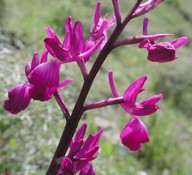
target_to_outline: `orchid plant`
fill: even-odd
[[[97,1],[95,13],[93,19],[93,24],[90,30],[90,37],[84,40],[83,26],[80,21],[73,23],[71,16],[67,17],[65,24],[65,36],[62,42],[53,29],[49,26],[46,27],[47,36],[44,40],[45,50],[40,58],[38,51],[34,54],[31,61],[25,65],[25,70],[27,81],[16,86],[8,92],[8,99],[4,101],[4,108],[12,114],[17,114],[27,108],[31,100],[46,101],[51,100],[54,96],[66,120],[66,124],[58,145],[46,174],[47,175],[73,175],[78,173],[81,175],[95,175],[96,173],[91,162],[98,156],[99,144],[99,140],[104,130],[102,129],[94,135],[90,135],[84,139],[87,126],[86,122],[77,130],[79,122],[82,118],[83,114],[88,110],[116,104],[120,106],[132,117],[125,126],[120,134],[120,139],[123,145],[132,151],[140,149],[142,145],[150,140],[147,128],[141,120],[142,116],[147,116],[156,112],[159,108],[158,103],[162,98],[162,94],[157,94],[144,100],[141,102],[137,102],[137,96],[144,90],[143,87],[147,80],[147,76],[142,76],[130,84],[125,91],[123,95],[119,95],[115,87],[113,71],[109,71],[108,75],[109,83],[113,97],[88,104],[84,104],[95,78],[110,52],[116,48],[125,45],[129,45],[136,44],[140,48],[146,49],[148,53],[147,59],[152,62],[156,62],[163,63],[172,61],[176,59],[176,50],[180,47],[188,43],[189,38],[185,36],[173,40],[169,42],[163,42],[155,43],[160,39],[174,35],[172,34],[158,34],[152,35],[148,34],[148,18],[143,19],[143,33],[138,36],[130,36],[121,40],[118,38],[130,21],[147,13],[164,1],[162,0],[148,0],[144,2],[141,0],[137,0],[132,8],[123,19],[120,8],[120,4],[118,0],[112,0],[112,4],[114,9],[114,16],[109,20],[107,15],[101,18],[101,2]],[[60,70],[63,64],[68,64],[72,62],[76,62],[81,71],[83,79],[83,84],[77,100],[71,113],[68,109],[61,94],[62,88],[68,85],[73,81],[69,78],[60,82]],[[99,53],[90,70],[88,70],[87,65],[92,55],[99,49]],[[113,27],[109,39],[106,33]],[[9,173],[6,169],[4,174],[9,175]],[[49,61],[48,55],[52,57]]]

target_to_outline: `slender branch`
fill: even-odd
[[[69,112],[65,104],[61,94],[59,90],[58,90],[53,94],[57,102],[60,107],[61,111],[62,109],[63,114],[67,121],[68,119],[69,121],[70,116]]]
[[[134,36],[127,38],[123,40],[121,40],[114,42],[113,47],[118,47],[124,45],[136,44],[139,43],[145,39],[153,40],[151,41],[157,40],[161,38],[169,36],[173,36],[173,34],[156,34],[154,35],[146,35]]]
[[[123,23],[125,26],[130,20],[131,19],[135,17],[133,15],[134,13],[137,9],[143,0],[137,0],[137,1],[131,10],[127,15],[124,20]]]
[[[117,24],[121,23],[121,19],[122,17],[121,16],[120,5],[118,0],[112,0],[113,5],[114,9],[114,11],[116,19]]]
[[[119,97],[115,98],[111,98],[104,100],[96,102],[92,102],[94,103],[84,105],[84,111],[85,111],[98,108],[105,107],[111,105],[119,104],[124,102],[124,101],[123,97]]]
[[[84,81],[83,85],[76,103],[70,118],[67,122],[64,130],[61,137],[57,148],[51,162],[47,172],[46,175],[56,175],[59,168],[59,164],[57,164],[56,160],[60,157],[65,156],[73,136],[75,132],[79,122],[83,114],[84,110],[83,106],[88,94],[94,80],[101,67],[108,55],[113,49],[113,44],[117,39],[125,27],[132,18],[132,15],[139,5],[141,1],[142,0],[138,0],[136,4],[126,18],[122,24],[117,24],[117,25],[114,30],[107,42],[103,48],[100,52],[88,76]]]

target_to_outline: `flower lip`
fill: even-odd
[[[20,84],[15,87],[8,92],[8,95],[9,99],[5,100],[4,103],[4,108],[8,111],[13,114],[16,114],[22,111],[26,108],[27,108],[31,100],[30,94],[32,89],[32,86],[28,83],[24,83],[26,84]]]
[[[120,137],[122,141],[123,145],[124,145],[132,151],[135,151],[141,148],[141,144],[148,142],[149,142],[148,130],[147,129],[143,122],[138,118],[140,117],[135,116],[135,117],[131,119],[129,123],[125,126],[120,135]]]

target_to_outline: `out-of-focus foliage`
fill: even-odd
[[[107,73],[109,69],[113,69],[118,92],[122,94],[129,84],[140,76],[146,74],[149,78],[145,86],[147,90],[144,94],[147,96],[156,93],[164,92],[164,99],[160,104],[160,109],[156,115],[142,118],[142,121],[148,126],[151,140],[151,142],[147,144],[138,152],[130,152],[120,144],[119,133],[126,123],[131,119],[118,105],[86,112],[83,120],[89,123],[88,131],[92,132],[97,131],[101,127],[105,128],[104,136],[101,141],[100,156],[93,162],[99,175],[118,174],[125,175],[129,174],[136,175],[143,171],[150,175],[163,175],[167,174],[176,175],[190,175],[192,171],[192,154],[191,150],[192,144],[191,140],[192,130],[191,112],[192,106],[192,84],[191,71],[192,69],[191,42],[186,47],[178,50],[178,60],[171,63],[163,64],[159,64],[148,62],[146,58],[146,50],[137,49],[137,46],[123,47],[114,50],[106,61],[94,83],[87,101],[90,102],[104,99],[112,96],[108,87]],[[0,15],[1,25],[4,31],[11,34],[7,36],[6,42],[11,44],[16,43],[23,43],[23,46],[8,53],[4,54],[0,54],[0,174],[6,167],[13,175],[31,175],[44,174],[49,164],[64,126],[65,122],[59,109],[54,100],[44,103],[33,101],[27,110],[15,116],[8,114],[3,108],[3,101],[7,96],[7,90],[19,83],[25,82],[24,68],[25,64],[29,61],[35,51],[44,52],[43,41],[46,35],[45,28],[48,24],[59,34],[62,39],[64,32],[63,27],[66,17],[71,15],[74,21],[79,20],[83,22],[86,38],[92,23],[92,18],[96,1],[84,0],[85,1],[67,0],[50,1],[44,0],[33,0],[29,1],[21,0],[0,0],[0,11],[4,15]],[[192,36],[192,13],[191,8],[192,4],[192,0],[169,0],[146,15],[149,19],[149,31],[151,34],[160,33],[173,33],[177,36],[165,39],[170,40],[183,35]],[[72,65],[66,65],[62,67],[62,80],[68,77],[74,78],[74,82],[69,86],[62,90],[63,95],[69,109],[72,110],[74,104],[81,86],[81,81],[80,72],[73,63]],[[143,16],[130,23],[122,35],[122,38],[132,35],[141,34]],[[113,15],[111,0],[101,0],[103,14],[109,12],[109,19]],[[120,0],[122,10],[125,15],[133,2],[125,0]]]

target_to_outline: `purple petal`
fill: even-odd
[[[85,153],[93,148],[98,146],[98,143],[101,135],[103,131],[104,130],[100,130],[97,134],[93,136],[94,135],[89,135],[87,139],[86,139],[82,148],[78,154],[77,153],[76,158],[80,158],[83,157],[83,156]]]
[[[65,87],[66,86],[72,83],[74,81],[71,79],[67,79],[65,80],[59,84],[59,88]]]
[[[82,50],[84,46],[84,40],[83,31],[83,27],[81,23],[80,22],[76,22],[74,26],[73,34],[70,48],[71,55],[75,55],[79,54]],[[71,49],[72,47],[72,51]]]
[[[48,58],[48,51],[44,51],[46,52],[43,52],[40,63],[42,63],[47,62]]]
[[[109,82],[111,88],[112,94],[113,92],[114,97],[119,97],[118,93],[115,87],[113,79],[113,73],[111,70],[108,74]],[[122,104],[120,104],[124,110],[130,114],[130,111],[129,110],[123,102]]]
[[[148,47],[147,48],[148,52],[148,56],[147,59],[153,62],[156,62],[163,63],[172,61],[176,59],[176,50],[172,44],[168,42],[162,42],[160,43],[154,44]]]
[[[148,130],[147,129],[143,122],[137,117],[133,118],[132,118],[130,122],[125,126],[120,135],[121,141],[122,139],[122,144],[124,145],[132,151],[135,151],[141,148],[141,144],[148,142],[149,142]]]
[[[96,174],[91,163],[89,163],[86,165],[82,168],[81,167],[80,174],[81,175],[96,175]]]
[[[119,96],[115,87],[113,77],[113,72],[111,71],[109,71],[108,75],[110,87],[112,92],[114,96],[115,97],[119,97]]]
[[[31,88],[32,88],[30,84],[26,83],[24,84],[20,84],[15,87],[8,92],[8,95],[9,99],[5,100],[4,103],[4,108],[8,111],[13,114],[16,114],[20,112],[26,108],[27,108],[31,100],[30,94]]]
[[[52,61],[44,63],[41,64],[34,69],[27,77],[29,81],[33,86],[33,91],[31,95],[34,100],[46,101],[52,98],[52,94],[56,91],[59,85],[59,78],[60,64],[59,64],[54,60],[52,60]]]
[[[83,144],[83,140],[80,140],[72,142],[70,144],[70,150],[67,156],[67,157],[72,159],[80,150]]]
[[[44,41],[45,46],[47,50],[50,54],[56,58],[58,58],[60,61],[65,62],[69,56],[68,55],[67,50],[63,48],[61,44],[57,43],[52,39],[48,38],[47,37]]]
[[[178,38],[170,42],[174,47],[176,49],[188,43],[189,42],[189,38],[187,37],[181,37],[179,38]]]
[[[83,140],[83,138],[85,134],[87,126],[87,125],[85,122],[79,129],[76,134],[74,140],[76,142],[80,140]]]
[[[28,76],[30,74],[31,70],[31,63],[29,61],[25,66],[25,75]]]
[[[100,38],[100,36],[101,38],[103,34],[106,29],[106,28],[108,24],[108,20],[104,19],[103,19],[101,24],[100,25],[99,29],[98,30],[95,34],[94,36],[96,40]]]
[[[134,17],[136,17],[144,14],[148,12],[153,9],[162,2],[164,1],[162,0],[149,0],[146,2],[141,4],[138,8],[134,13],[134,15],[133,13]]]
[[[73,163],[69,158],[65,157],[62,161],[62,162],[59,169],[57,173],[57,175],[69,175],[73,174]]]
[[[104,37],[100,38],[100,39],[93,47],[86,51],[82,53],[75,57],[74,58],[73,60],[79,61],[78,60],[84,59],[91,56],[98,48],[102,43],[104,39]]]
[[[148,20],[149,22],[148,18],[144,18],[143,23],[143,35],[148,35]]]
[[[129,108],[133,107],[135,105],[136,101],[136,99],[138,95],[142,89],[142,88],[144,84],[147,79],[147,77],[145,76],[143,76],[141,77],[132,83],[127,89],[124,94],[124,98],[126,106]]]
[[[63,44],[63,47],[67,49],[70,47],[72,39],[73,32],[73,28],[72,19],[70,15],[66,20],[65,27],[66,33]]]
[[[159,95],[155,95],[147,99],[140,103],[138,103],[130,110],[133,115],[142,116],[149,115],[155,112],[159,109],[159,106],[155,104],[162,99],[162,94],[157,94]]]
[[[33,58],[32,57],[31,67],[31,71],[36,67],[39,65],[39,56],[38,52],[35,52]]]
[[[46,27],[46,31],[48,38],[50,38],[54,40],[54,41],[61,44],[59,39],[53,29],[49,26]]]
[[[96,7],[94,18],[94,31],[96,27],[99,22],[101,14],[100,5],[101,5],[99,1],[98,0]]]
[[[75,171],[78,171],[82,168],[93,159],[93,157],[96,153],[97,151],[98,153],[99,147],[95,147],[85,153],[82,158],[82,160],[78,162],[75,169],[77,170]]]

